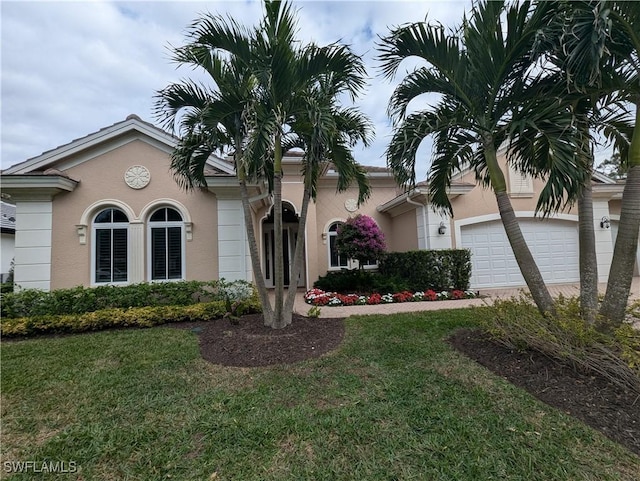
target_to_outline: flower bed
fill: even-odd
[[[315,288],[305,292],[304,298],[306,303],[317,306],[340,306],[363,305],[372,305],[405,302],[436,301],[443,300],[476,298],[480,293],[469,290],[465,291],[459,290],[455,290],[438,292],[431,290],[411,292],[405,291],[393,294],[389,293],[385,294],[374,293],[369,295],[347,294],[341,294],[334,292],[328,292]]]

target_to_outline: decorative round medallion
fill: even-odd
[[[140,165],[134,165],[127,169],[124,175],[124,180],[128,186],[134,189],[141,189],[145,187],[149,184],[150,180],[150,174],[149,170],[145,167]]]
[[[344,204],[347,211],[351,212],[355,212],[357,210],[358,206],[357,200],[352,198],[350,198],[346,200]]]

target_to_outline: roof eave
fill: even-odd
[[[427,188],[416,188],[397,197],[377,207],[377,211],[383,213],[387,213],[392,216],[396,216],[414,209],[418,205],[428,205],[430,196]],[[447,190],[448,199],[454,199],[460,195],[464,195],[470,192],[475,186],[471,184],[461,184],[457,185],[451,185]]]
[[[14,200],[37,198],[51,198],[56,195],[63,192],[72,192],[80,182],[64,176],[58,175],[45,175],[41,176],[25,175],[2,175],[2,189],[3,193],[7,194]]]

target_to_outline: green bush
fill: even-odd
[[[228,282],[221,280],[208,282],[192,281],[153,283],[145,283],[123,286],[101,286],[90,288],[78,287],[47,292],[31,289],[22,290],[14,293],[2,293],[1,318],[9,318],[77,314],[113,308],[150,307],[154,306],[187,305],[210,301],[231,299],[232,301],[245,299],[253,295],[253,285],[243,281]]]
[[[464,291],[468,289],[471,273],[471,252],[466,249],[451,249],[447,250],[423,250],[387,253],[380,260],[379,273],[386,277],[404,279],[410,291],[422,291],[430,289],[437,292],[456,289]]]
[[[579,299],[559,297],[556,302],[557,314],[553,316],[542,316],[528,297],[523,295],[519,299],[497,300],[490,306],[477,309],[477,318],[481,326],[496,341],[511,349],[523,350],[528,349],[534,350],[565,363],[583,370],[602,374],[617,384],[640,393],[640,332],[627,323],[610,334],[600,332],[592,325],[587,324],[580,316]]]
[[[352,293],[372,293],[377,292],[382,294],[400,292],[407,289],[407,284],[404,280],[397,278],[383,276],[377,272],[361,269],[356,269],[350,270],[344,269],[339,271],[328,272],[327,275],[321,277],[314,283],[314,287],[329,292],[335,292],[347,294]]]
[[[218,300],[209,302],[183,306],[175,305],[152,306],[144,307],[103,309],[79,314],[53,315],[43,315],[30,317],[12,318],[1,318],[0,323],[0,332],[2,336],[11,337],[25,337],[44,334],[76,333],[114,328],[135,327],[148,327],[168,323],[195,321],[209,321],[222,318],[227,312],[226,301]],[[244,313],[260,312],[260,304],[256,294],[238,302],[237,310]]]

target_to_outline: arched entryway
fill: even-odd
[[[284,281],[286,287],[291,283],[291,271],[293,267],[293,260],[296,242],[298,237],[299,218],[294,207],[289,202],[283,201],[282,209],[283,221],[283,250],[282,255],[284,259]],[[275,261],[274,211],[273,206],[268,216],[263,219],[262,224],[263,240],[262,244],[263,257],[263,271],[267,287],[275,287],[275,275],[274,271]],[[304,287],[305,271],[305,262],[303,262],[302,270],[297,283],[298,287]],[[302,256],[306,256],[305,252]]]

